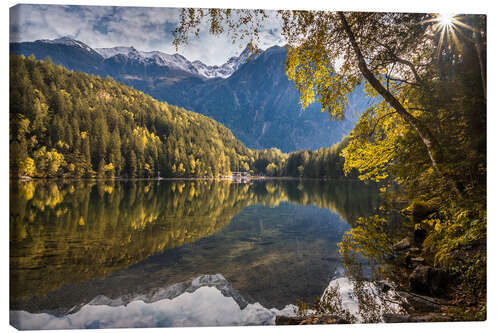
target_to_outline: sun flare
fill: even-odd
[[[437,16],[438,21],[438,25],[439,24],[444,27],[448,27],[454,24],[455,19],[455,15],[453,14],[439,14],[438,18]]]
[[[437,52],[440,53],[443,47],[449,47],[453,45],[459,45],[460,43],[459,36],[462,35],[461,28],[471,30],[473,29],[463,21],[464,19],[463,15],[452,14],[448,13],[441,13],[439,14],[433,14],[431,18],[423,22],[426,23],[431,23],[433,33],[439,34],[439,41],[437,49]]]

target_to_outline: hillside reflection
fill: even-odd
[[[64,285],[71,285],[95,278],[104,277],[136,264],[157,253],[191,243],[216,233],[223,228],[246,207],[257,205],[275,207],[284,201],[299,205],[311,205],[328,209],[346,221],[353,222],[358,216],[369,215],[377,204],[376,190],[354,182],[331,182],[311,181],[305,182],[289,181],[257,182],[246,184],[236,184],[228,182],[193,181],[119,181],[113,182],[69,182],[65,183],[39,182],[11,183],[10,218],[10,268],[11,286],[11,301],[25,299],[35,295],[41,296]],[[173,269],[176,263],[169,262]],[[257,225],[258,221],[250,221]]]

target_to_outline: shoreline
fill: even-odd
[[[258,176],[243,180],[236,180],[229,178],[215,178],[193,177],[172,177],[138,178],[123,178],[119,177],[113,178],[84,178],[62,177],[47,178],[25,177],[9,177],[9,181],[18,181],[22,182],[39,181],[153,181],[168,180],[166,181],[184,180],[201,181],[199,180],[212,181],[231,181],[237,183],[243,183],[251,181],[266,180],[304,180],[311,181],[309,180],[320,181],[348,181],[363,182],[357,179],[347,178],[315,178],[297,177],[285,176],[281,177],[269,176]]]

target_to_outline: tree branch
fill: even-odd
[[[371,137],[374,133],[379,122],[386,117],[390,115],[396,114],[398,112],[394,111],[386,114],[378,118],[373,126],[371,131],[368,135],[368,137]]]
[[[385,48],[393,59],[394,60],[409,67],[413,74],[418,84],[423,85],[423,82],[418,73],[414,64],[407,60],[401,58],[396,55],[393,50],[386,45],[375,40],[376,43]]]
[[[359,69],[365,78],[372,86],[395,110],[417,133],[426,148],[429,157],[431,161],[432,166],[438,175],[444,176],[440,169],[442,154],[441,148],[438,142],[424,123],[423,123],[408,112],[398,100],[387,90],[383,86],[375,76],[369,69],[349,24],[343,12],[338,12],[338,15],[342,23],[342,25],[348,37],[351,46],[354,50],[357,60]],[[459,198],[463,198],[461,191],[459,190],[455,180],[448,177],[445,177]]]
[[[420,84],[416,82],[413,82],[402,79],[392,77],[388,75],[386,75],[386,78],[389,80],[395,81],[408,84],[413,85],[415,85],[420,86]]]

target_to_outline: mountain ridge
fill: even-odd
[[[248,46],[236,57],[231,58],[222,66],[209,66],[199,61],[191,62],[179,54],[169,55],[159,51],[142,52],[132,47],[123,46],[93,50],[84,43],[64,37],[53,41],[42,40],[10,44],[10,53],[29,55],[33,53],[38,60],[50,56],[53,62],[72,70],[85,72],[103,77],[109,76],[148,94],[157,99],[208,116],[225,125],[249,148],[262,149],[276,147],[285,152],[329,147],[339,141],[350,132],[357,120],[357,111],[369,105],[360,88],[351,95],[345,121],[340,122],[329,121],[329,115],[321,112],[320,103],[314,103],[305,110],[299,105],[299,94],[293,81],[289,80],[284,71],[287,49],[276,45],[254,55]]]
[[[55,39],[40,39],[33,42],[21,42],[22,44],[31,43],[61,45],[72,47],[78,47],[95,54],[99,54],[104,60],[114,57],[118,55],[122,55],[133,60],[145,63],[152,62],[159,66],[168,66],[180,69],[202,77],[206,79],[217,78],[226,78],[230,76],[243,64],[251,57],[254,52],[248,43],[245,48],[238,56],[234,56],[230,58],[223,64],[219,66],[215,65],[208,65],[199,60],[190,61],[179,53],[171,54],[161,51],[142,51],[137,49],[133,46],[119,46],[104,48],[92,48],[83,42],[71,38],[67,36]],[[264,50],[257,49],[254,56],[258,56],[258,54]]]

